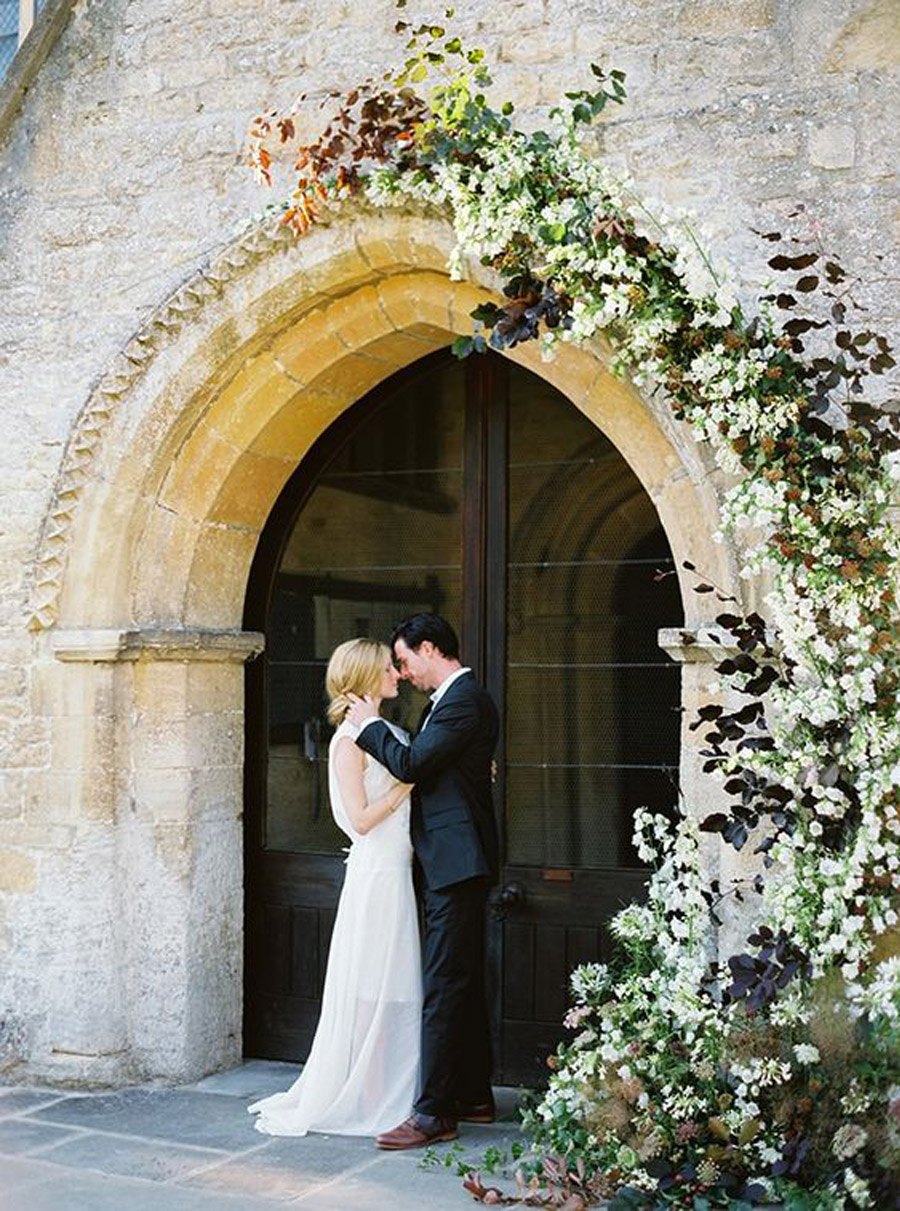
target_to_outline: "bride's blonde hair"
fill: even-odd
[[[368,694],[377,695],[386,663],[391,657],[390,649],[383,643],[368,638],[358,638],[341,643],[331,655],[326,674],[326,689],[329,699],[327,714],[330,723],[336,726],[342,721],[351,703],[349,693],[362,697]]]

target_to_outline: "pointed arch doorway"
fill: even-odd
[[[457,362],[443,349],[401,371],[345,412],[307,455],[283,491],[261,537],[249,583],[244,626],[267,633],[266,656],[247,670],[245,1054],[302,1061],[314,1032],[346,841],[331,822],[327,798],[327,728],[324,718],[324,669],[333,646],[354,635],[387,636],[398,619],[421,608],[444,613],[460,630],[464,658],[497,699],[503,721],[495,794],[505,862],[488,929],[497,1080],[514,1084],[540,1081],[546,1058],[561,1037],[570,969],[609,952],[608,920],[621,905],[641,895],[645,876],[631,847],[631,817],[638,806],[667,809],[674,801],[679,751],[679,666],[666,660],[655,642],[659,627],[680,625],[683,611],[673,567],[669,546],[651,500],[617,450],[573,404],[538,376],[494,354]],[[424,701],[405,687],[394,717],[412,728]]]

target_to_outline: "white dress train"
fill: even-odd
[[[375,1135],[396,1125],[410,1114],[414,1098],[420,1048],[421,990],[420,943],[413,885],[408,796],[391,814],[364,836],[354,831],[343,805],[334,770],[335,746],[341,737],[355,738],[358,729],[346,721],[339,726],[329,748],[329,795],[334,820],[351,841],[331,942],[323,991],[321,1014],[307,1062],[295,1083],[287,1090],[252,1104],[248,1111],[258,1113],[257,1130],[277,1136],[301,1136],[310,1131],[348,1135]],[[397,781],[384,767],[367,755],[363,784],[368,802],[383,797]],[[401,739],[408,739],[398,728],[393,729]]]

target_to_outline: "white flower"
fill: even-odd
[[[844,1174],[844,1186],[857,1207],[862,1208],[872,1207],[873,1205],[867,1182],[852,1170],[848,1168]]]
[[[803,1065],[815,1064],[820,1060],[820,1054],[818,1048],[811,1044],[801,1044],[794,1045],[794,1053],[798,1062]]]
[[[570,986],[574,997],[578,1000],[583,1002],[599,995],[607,986],[609,973],[607,965],[598,963],[580,965],[570,975]]]
[[[853,1077],[847,1092],[841,1099],[841,1106],[846,1114],[861,1114],[867,1112],[871,1107],[873,1100],[872,1095],[861,1087],[857,1079]]]
[[[858,984],[848,990],[854,1013],[858,1016],[863,1013],[874,1019],[883,1018],[894,1023],[900,1023],[900,956],[894,956],[884,960],[875,967],[866,985]]]
[[[868,1135],[862,1127],[854,1123],[848,1123],[837,1130],[832,1142],[832,1150],[836,1158],[840,1160],[846,1160],[851,1158],[859,1152],[865,1145],[868,1139]]]
[[[811,1014],[809,1007],[805,1004],[799,991],[792,989],[772,1005],[769,1014],[772,1024],[778,1026],[791,1026],[809,1021]]]
[[[610,921],[610,929],[616,937],[622,940],[652,940],[657,932],[657,921],[649,907],[645,904],[631,904],[617,913]]]

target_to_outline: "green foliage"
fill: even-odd
[[[452,344],[451,349],[454,356],[460,359],[464,359],[471,353],[477,353],[484,352],[487,346],[487,343],[483,335],[477,333],[471,336],[462,336],[455,339]]]
[[[597,80],[598,86],[595,91],[582,90],[565,93],[565,97],[572,103],[569,116],[560,108],[552,109],[550,116],[562,119],[569,117],[574,124],[590,125],[599,117],[609,103],[622,104],[626,98],[625,81],[625,73],[620,70],[613,70],[608,74],[596,64],[592,63],[589,68]]]

